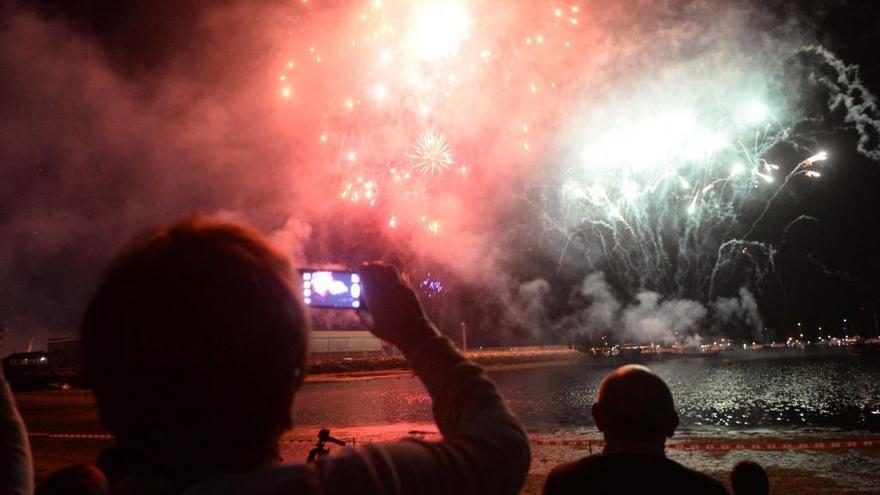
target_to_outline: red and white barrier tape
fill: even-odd
[[[58,439],[85,439],[108,440],[112,440],[115,436],[105,433],[60,433],[38,432],[28,432],[29,437],[34,437]],[[286,439],[284,443],[302,443],[313,444],[316,442],[312,439]],[[346,441],[353,444],[356,443],[354,438]]]
[[[742,450],[803,450],[849,448],[880,447],[880,439],[864,439],[862,440],[832,441],[800,442],[748,443],[673,443],[665,445],[667,449],[689,451],[696,450],[719,451]],[[593,448],[600,449],[604,447],[604,442],[600,441],[576,440],[551,440],[533,439],[532,444],[542,446],[567,446],[583,448]]]
[[[28,432],[29,437],[37,437],[59,439],[91,439],[110,440],[114,438],[111,434],[97,433],[90,434],[88,433],[59,433],[37,432]]]
[[[880,447],[880,438],[875,439],[869,439],[838,441],[786,442],[758,443],[754,442],[732,443],[714,443],[710,442],[702,443],[689,442],[683,443],[671,443],[666,445],[666,449],[688,451],[698,450],[713,451],[752,450],[805,450]],[[531,443],[537,446],[566,446],[587,449],[601,449],[605,446],[603,441],[595,441],[576,439],[538,439],[532,438]],[[80,439],[111,440],[114,436],[104,433],[64,433],[30,432],[28,436],[57,439]],[[293,442],[312,443],[312,440],[288,440],[288,443]]]

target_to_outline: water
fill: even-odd
[[[739,360],[728,364],[717,358],[689,359],[653,363],[649,366],[665,379],[672,390],[681,420],[680,432],[716,434],[767,431],[880,431],[880,360],[877,356],[830,355],[826,356],[796,356]],[[296,396],[295,413],[296,423],[344,426],[433,421],[429,397],[417,379],[409,377],[342,383],[309,384]],[[613,367],[573,366],[499,370],[490,373],[510,406],[530,431],[590,429],[593,425],[590,408],[600,381]]]

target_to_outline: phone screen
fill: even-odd
[[[349,271],[300,269],[304,304],[315,307],[346,309],[356,309],[365,307],[363,299],[363,286],[358,273]]]

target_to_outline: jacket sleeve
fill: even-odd
[[[30,449],[24,423],[19,414],[8,382],[0,378],[0,483],[3,493],[15,495],[31,495],[33,491],[33,472]]]
[[[353,488],[359,493],[392,494],[515,494],[519,492],[529,468],[530,458],[528,439],[522,427],[505,405],[495,386],[479,366],[469,361],[444,337],[436,336],[408,357],[415,371],[432,397],[434,417],[443,436],[443,441],[431,442],[415,439],[365,445],[356,449],[347,449],[322,461],[319,467],[322,492],[329,494],[350,493]]]

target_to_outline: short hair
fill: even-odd
[[[663,441],[674,429],[678,421],[671,392],[663,380],[644,366],[628,365],[616,369],[604,379],[597,394],[596,405],[602,412],[605,425],[605,434],[621,440],[632,441]]]
[[[757,463],[753,461],[742,461],[734,466],[730,476],[732,488],[735,495],[767,495],[769,492],[769,480],[766,471]]]
[[[81,327],[84,376],[95,394],[101,418],[121,446],[135,450],[148,461],[175,463],[197,451],[201,463],[225,464],[224,468],[262,462],[267,455],[277,455],[277,440],[282,432],[291,427],[292,398],[305,372],[309,329],[303,307],[296,294],[288,260],[259,234],[247,228],[197,215],[166,228],[161,228],[132,242],[112,263],[86,311]]]

